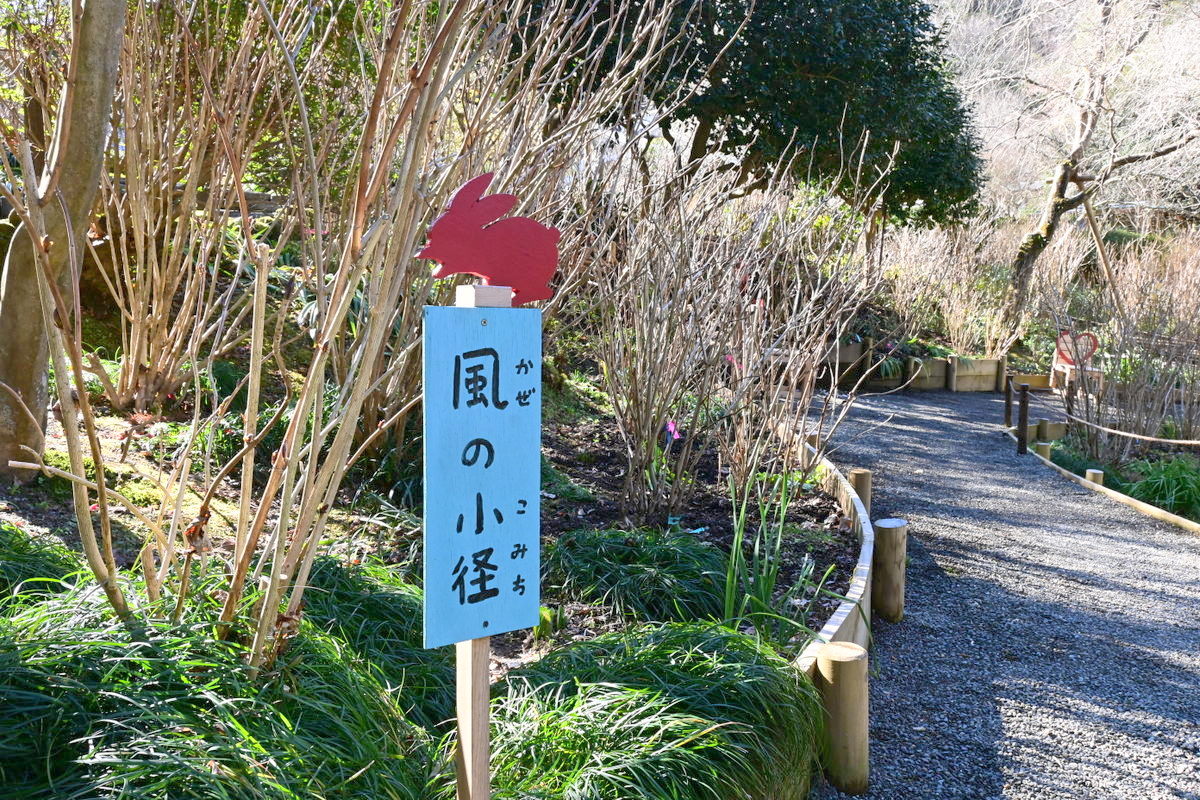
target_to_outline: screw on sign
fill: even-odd
[[[486,800],[490,795],[488,723],[490,635],[536,626],[540,608],[540,405],[542,320],[540,310],[511,306],[552,297],[548,283],[556,268],[559,231],[527,218],[495,219],[517,204],[515,195],[481,196],[493,177],[486,173],[458,189],[447,212],[430,228],[430,244],[418,256],[440,261],[434,277],[463,273],[483,278],[484,286],[459,287],[458,306],[424,308],[424,646],[457,645],[458,800]]]

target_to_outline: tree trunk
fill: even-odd
[[[1056,232],[1063,213],[1078,207],[1082,202],[1087,193],[1081,192],[1070,198],[1065,196],[1071,184],[1075,166],[1072,161],[1068,160],[1059,165],[1051,185],[1051,189],[1036,230],[1025,236],[1012,263],[1011,291],[1005,308],[1004,323],[1005,329],[1017,331],[1028,296],[1028,290],[1037,260],[1045,250]]]
[[[72,92],[63,91],[54,138],[44,163],[48,164],[39,185],[44,192],[50,182],[50,172],[56,164],[61,171],[56,193],[43,206],[47,236],[51,241],[50,266],[54,279],[64,285],[69,284],[69,231],[73,231],[77,247],[76,263],[82,263],[82,240],[98,188],[125,24],[126,0],[87,0],[75,32],[75,84]],[[29,413],[6,391],[0,391],[0,475],[18,476],[6,466],[9,460],[30,460],[25,446],[41,454],[48,401],[48,341],[40,307],[35,254],[24,223],[15,232],[0,281],[0,381],[20,395]],[[26,197],[26,204],[36,203],[36,198]]]

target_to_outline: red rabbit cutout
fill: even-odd
[[[493,179],[493,173],[486,173],[471,180],[457,190],[446,213],[435,220],[428,233],[429,244],[416,257],[436,261],[439,265],[432,275],[439,278],[454,274],[471,274],[483,279],[484,284],[512,287],[514,306],[551,298],[553,292],[548,284],[557,268],[560,231],[525,217],[499,218],[516,206],[517,196],[509,194],[482,195]]]

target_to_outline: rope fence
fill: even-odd
[[[1041,405],[1052,413],[1063,415],[1069,420],[1109,434],[1150,442],[1185,447],[1195,447],[1200,446],[1200,440],[1189,440],[1169,439],[1132,433],[1100,425],[1070,413],[1064,409]],[[1007,426],[1011,426],[1011,408],[1013,389],[1023,386],[1027,387],[1020,392],[1022,404],[1027,404],[1031,395],[1026,384],[1016,385],[1013,378],[1010,374],[1007,378],[1005,397],[1006,406],[1005,411],[1005,421]],[[1024,418],[1027,426],[1027,415],[1021,414]],[[1051,389],[1056,395],[1062,397],[1055,390]],[[1040,398],[1036,398],[1039,404],[1043,403]],[[1019,440],[1025,437],[1018,436]]]

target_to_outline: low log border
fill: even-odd
[[[817,653],[825,643],[837,641],[853,642],[867,649],[870,642],[871,594],[872,566],[875,542],[875,532],[865,505],[845,475],[827,458],[821,458],[817,465],[822,469],[821,482],[823,488],[836,498],[842,511],[850,520],[852,528],[861,542],[860,551],[845,598],[819,631],[816,638],[802,651],[795,664],[811,677],[815,674]],[[811,444],[804,443],[805,455],[809,463],[817,455]]]
[[[1034,452],[1030,451],[1030,455],[1068,479],[1090,490],[1107,496],[1114,500],[1135,510],[1144,515],[1176,526],[1194,533],[1200,533],[1200,523],[1171,513],[1163,509],[1077,475]],[[1005,431],[1015,442],[1018,438],[1015,429],[1010,428]]]

